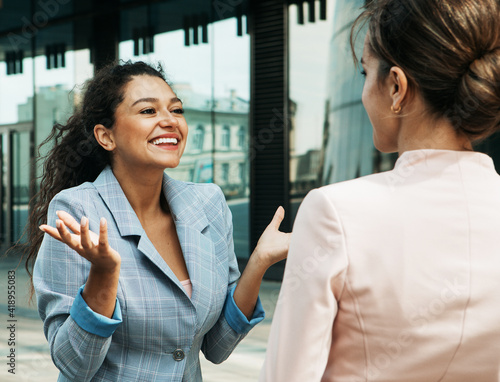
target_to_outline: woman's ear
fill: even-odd
[[[390,85],[390,96],[392,99],[392,104],[393,110],[401,110],[406,100],[408,102],[410,97],[408,85],[408,80],[404,72],[401,68],[395,66],[390,69],[389,77]]]
[[[109,151],[113,151],[115,147],[115,143],[110,129],[106,128],[105,126],[101,124],[97,124],[94,128],[94,135],[97,141],[105,150]]]

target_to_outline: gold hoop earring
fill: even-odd
[[[399,109],[394,109],[394,107],[395,106],[391,105],[391,111],[395,114],[400,114],[402,110],[402,108],[400,104],[398,108]]]

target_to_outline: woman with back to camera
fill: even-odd
[[[279,382],[352,381],[464,381],[500,381],[500,294],[498,290],[500,275],[500,179],[489,156],[472,150],[472,143],[489,135],[500,127],[500,6],[498,0],[373,0],[356,22],[351,37],[361,22],[367,21],[368,29],[361,61],[366,76],[362,100],[372,124],[375,147],[382,152],[399,152],[394,170],[311,190],[301,205],[294,225],[282,288],[273,320],[265,364],[261,374],[261,381]]]
[[[57,142],[45,161],[44,175],[30,224],[33,233],[27,267],[34,261],[33,284],[53,361],[60,371],[59,381],[202,381],[198,351],[215,364],[224,361],[243,337],[264,315],[258,296],[262,276],[270,265],[286,256],[288,235],[277,231],[284,212],[281,207],[262,236],[237,285],[239,273],[233,246],[231,214],[219,187],[212,184],[199,184],[177,181],[167,176],[163,170],[178,166],[186,144],[188,131],[181,101],[166,82],[162,71],[142,62],[105,67],[89,83],[81,106],[65,126],[55,125],[53,132]],[[47,220],[39,232],[37,225]]]

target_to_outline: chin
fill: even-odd
[[[178,167],[178,166],[180,163],[180,161],[176,161],[178,162],[171,162],[164,165],[165,170],[166,169],[170,168],[174,168]]]

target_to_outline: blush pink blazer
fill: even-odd
[[[447,382],[500,381],[500,178],[496,172],[491,158],[481,153],[440,150],[418,150],[402,153],[393,170],[323,187],[310,192],[301,204],[294,226],[284,278],[271,329],[266,358],[259,381],[280,382],[350,381]]]

